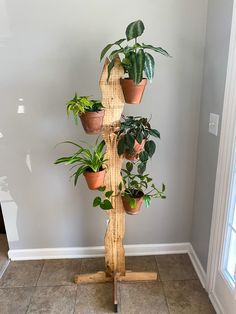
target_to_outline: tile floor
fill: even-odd
[[[34,313],[57,314],[88,314],[113,313],[112,294],[112,284],[96,284],[76,285],[72,282],[74,274],[98,271],[102,269],[104,264],[103,258],[77,259],[34,261],[27,261],[11,262],[0,281],[0,314],[30,314]],[[206,293],[199,281],[187,254],[180,254],[178,255],[146,256],[140,257],[126,257],[126,268],[136,271],[157,271],[160,276],[160,281],[151,282],[129,283],[119,283],[119,313],[126,314],[202,314],[215,313]]]
[[[2,274],[3,273],[7,266],[9,261],[8,260],[8,256],[7,254],[8,250],[8,246],[7,239],[5,234],[0,234],[0,278]],[[1,311],[0,313],[1,314]]]

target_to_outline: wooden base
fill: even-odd
[[[122,276],[123,275],[116,274],[116,275],[112,277],[107,275],[104,271],[100,271],[96,273],[85,274],[77,275],[76,274],[74,282],[77,284],[93,283],[97,283],[114,282],[114,280],[119,282],[124,281],[153,281],[158,280],[158,276],[156,272],[138,272],[126,271],[126,274]]]
[[[159,279],[157,273],[155,272],[138,272],[126,271],[125,275],[121,275],[117,273],[112,276],[108,276],[105,271],[100,271],[96,273],[95,273],[76,275],[74,280],[76,284],[100,283],[113,282],[113,297],[114,313],[118,313],[118,290],[117,288],[118,282],[122,282],[122,281],[126,282],[131,281],[155,281]]]

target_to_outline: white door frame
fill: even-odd
[[[228,64],[226,82],[221,131],[219,152],[215,188],[214,200],[210,242],[208,258],[206,288],[214,305],[220,309],[220,305],[214,292],[214,288],[217,271],[220,269],[219,261],[221,261],[226,222],[229,197],[229,181],[231,177],[233,162],[233,151],[236,135],[236,0],[234,0],[231,34],[229,52]]]

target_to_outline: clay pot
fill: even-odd
[[[87,171],[83,173],[87,182],[87,184],[90,190],[94,190],[99,188],[99,187],[103,186],[104,179],[105,175],[105,169],[98,172]]]
[[[146,140],[147,139],[143,139],[140,145],[137,141],[136,139],[135,141],[133,151],[133,153],[131,154],[126,151],[124,154],[124,157],[128,160],[137,160],[138,158],[139,153],[143,151]]]
[[[129,199],[127,197],[123,196],[122,195],[122,200],[124,208],[127,214],[131,215],[135,215],[139,213],[141,206],[143,202],[143,193],[140,193],[140,197],[137,197],[136,200],[136,206],[135,208],[131,208],[130,204],[129,203]]]
[[[80,118],[84,129],[86,133],[91,134],[96,134],[101,132],[103,121],[104,114],[104,110],[100,110],[102,111],[94,112],[86,112],[80,115]]]
[[[120,81],[126,103],[131,104],[140,104],[146,84],[147,84],[147,79],[143,79],[140,83],[136,85],[133,81],[133,80],[126,78],[122,79],[121,77]]]

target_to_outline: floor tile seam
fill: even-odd
[[[158,278],[159,276],[159,281],[162,281],[160,272],[157,260],[157,256],[153,256],[155,257],[155,261],[157,270]],[[158,281],[158,280],[157,279],[157,281]]]
[[[46,288],[61,287],[74,287],[77,285],[74,283],[70,284],[61,285],[63,284],[54,285],[40,286],[14,286],[4,287],[0,287],[0,291],[1,290],[13,289],[18,288],[16,289],[21,288]]]
[[[45,260],[43,260],[43,263],[38,277],[36,281],[35,287],[36,286],[37,286],[42,273],[45,265]]]
[[[171,314],[169,305],[166,293],[164,287],[163,282],[159,282],[161,283],[161,288],[162,286],[163,293],[165,300],[167,308],[169,314]]]
[[[78,284],[76,284],[76,288],[75,299],[74,305],[73,314],[75,314],[76,306],[78,295]]]
[[[33,296],[36,292],[36,286],[35,286],[31,288],[34,288],[34,290],[31,294],[28,305],[27,306],[27,310],[26,308],[25,314],[27,314],[29,310],[30,306]]]

